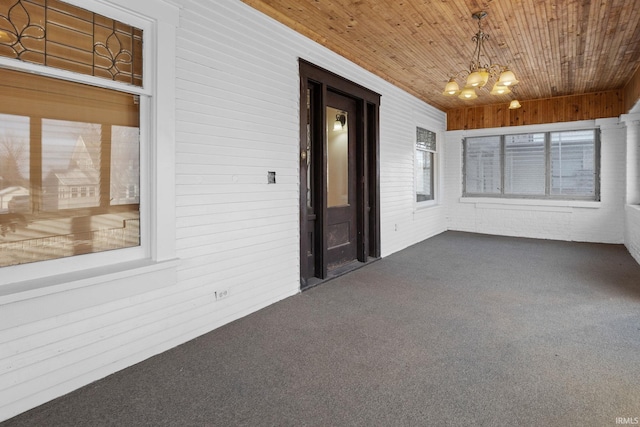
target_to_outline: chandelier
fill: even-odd
[[[478,21],[478,32],[470,39],[476,44],[470,64],[469,69],[462,70],[454,74],[447,83],[444,90],[443,95],[452,96],[457,95],[460,99],[467,100],[477,99],[478,95],[476,90],[484,87],[491,78],[498,77],[490,92],[491,95],[506,95],[512,92],[511,90],[518,82],[513,72],[505,65],[490,63],[489,57],[485,51],[484,42],[489,39],[489,35],[484,33],[482,29],[482,21],[488,14],[484,11],[480,11],[471,16]],[[461,91],[455,78],[466,76],[466,83]],[[519,102],[515,99],[511,102],[510,109],[519,108],[520,106]],[[487,62],[481,62],[481,56],[485,58]]]

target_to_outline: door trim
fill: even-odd
[[[299,58],[300,84],[300,255],[300,273],[301,289],[305,289],[332,277],[331,272],[327,271],[326,259],[321,238],[316,231],[323,226],[326,218],[326,203],[321,203],[323,195],[315,195],[314,205],[322,209],[314,211],[314,220],[310,221],[307,205],[307,120],[311,122],[310,130],[316,140],[324,141],[326,137],[324,127],[327,89],[353,99],[356,103],[356,136],[357,216],[358,230],[357,263],[354,263],[354,268],[380,257],[379,147],[379,117],[380,95],[364,87]],[[315,117],[307,117],[307,92],[311,87],[314,94],[311,108],[321,112]],[[322,147],[312,147],[312,156],[323,155]],[[309,247],[313,252],[313,267],[309,266]],[[319,179],[319,171],[316,170],[313,179]],[[340,274],[344,273],[342,268]]]

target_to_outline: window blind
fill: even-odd
[[[505,138],[505,193],[510,194],[535,195],[545,195],[545,137],[544,133],[535,133],[533,134],[507,135]]]
[[[466,162],[465,167],[465,189],[466,193],[476,193],[501,194],[501,141],[499,136],[491,136],[489,137],[483,137],[467,138],[465,148],[465,158]]]

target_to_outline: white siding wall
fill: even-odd
[[[626,247],[632,256],[640,263],[640,206],[636,205],[635,206],[627,205],[626,210],[626,219],[625,242]]]
[[[626,196],[625,241],[627,248],[633,257],[640,263],[640,114],[636,113],[635,114],[623,115],[622,118],[627,127],[626,142],[626,179],[627,181]]]
[[[444,114],[327,50],[236,1],[192,2],[184,11],[179,40],[178,67],[178,229],[179,249],[188,251],[190,260],[183,274],[190,276],[189,280],[211,283],[219,273],[220,266],[210,262],[210,252],[197,241],[212,240],[237,264],[229,272],[232,278],[270,251],[269,269],[255,271],[253,281],[278,270],[290,276],[281,282],[286,292],[298,287],[298,189],[298,114],[299,109],[298,58],[302,58],[381,94],[380,123],[381,230],[382,252],[384,256],[445,230],[444,211],[441,205],[415,210],[413,162],[416,126],[426,127],[444,136],[445,118]],[[228,240],[235,242],[239,236],[228,227],[246,229],[246,244],[230,254]],[[267,171],[276,171],[277,185],[266,185]],[[283,267],[273,262],[273,256],[282,256]],[[271,241],[274,232],[282,244]],[[199,268],[203,274],[196,278],[194,268]],[[262,237],[266,246],[256,246]],[[245,282],[245,291],[254,286]]]
[[[403,98],[383,97],[381,111],[381,145],[380,149],[381,163],[381,213],[382,255],[385,256],[446,230],[445,213],[443,202],[443,180],[439,178],[445,149],[444,136],[444,123],[438,121],[431,109],[415,100],[408,102]],[[437,133],[437,142],[435,192],[436,201],[424,207],[416,207],[415,181],[414,166],[415,158],[416,126],[431,130]]]
[[[160,198],[175,196],[175,224],[166,220],[173,211],[153,223],[159,228],[170,228],[159,236],[164,245],[175,246],[178,260],[149,266],[86,272],[71,282],[64,277],[48,277],[49,283],[60,287],[60,292],[34,290],[16,297],[8,286],[0,294],[0,421],[209,331],[299,291],[298,154],[299,92],[298,57],[305,59],[382,94],[380,121],[382,253],[386,255],[445,230],[446,226],[442,204],[415,210],[413,166],[416,125],[438,132],[442,161],[445,115],[395,87],[236,0],[173,1],[181,6],[175,68],[165,72],[176,75],[176,105],[165,116],[176,116],[175,164],[160,163],[157,183],[172,182],[175,167],[175,188],[158,188]],[[159,6],[159,0],[137,0],[137,10]],[[267,185],[267,171],[276,171],[277,184]],[[159,123],[161,138],[163,129],[172,129],[174,122]],[[228,297],[215,301],[215,294],[227,290]],[[160,109],[173,104],[174,100],[164,98]],[[127,10],[126,0],[109,0],[120,5]],[[172,44],[160,41],[159,50]],[[177,238],[167,243],[166,237],[175,234]],[[174,149],[169,143],[158,150]],[[18,289],[29,285],[15,283]]]
[[[526,126],[506,129],[484,129],[480,131],[453,131],[447,133],[445,172],[445,192],[446,196],[448,229],[493,234],[535,238],[610,243],[624,243],[625,151],[625,128],[615,119],[604,119],[593,122],[582,122],[554,125]],[[597,204],[592,203],[521,200],[508,200],[475,198],[470,201],[462,199],[462,139],[467,136],[498,134],[512,132],[530,132],[554,129],[586,128],[595,125],[601,128],[601,202]]]

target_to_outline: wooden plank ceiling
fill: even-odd
[[[508,102],[516,96],[520,101],[611,90],[622,88],[630,80],[640,63],[640,0],[360,0],[241,0],[249,5],[345,57],[430,104],[444,111],[466,107]],[[511,95],[493,96],[489,94],[494,78],[480,91],[477,100],[467,101],[442,95],[443,89],[451,74],[469,67],[475,45],[471,39],[478,29],[478,21],[472,18],[472,13],[485,10],[489,15],[482,21],[483,31],[491,36],[485,46],[491,62],[509,65],[520,82]]]

